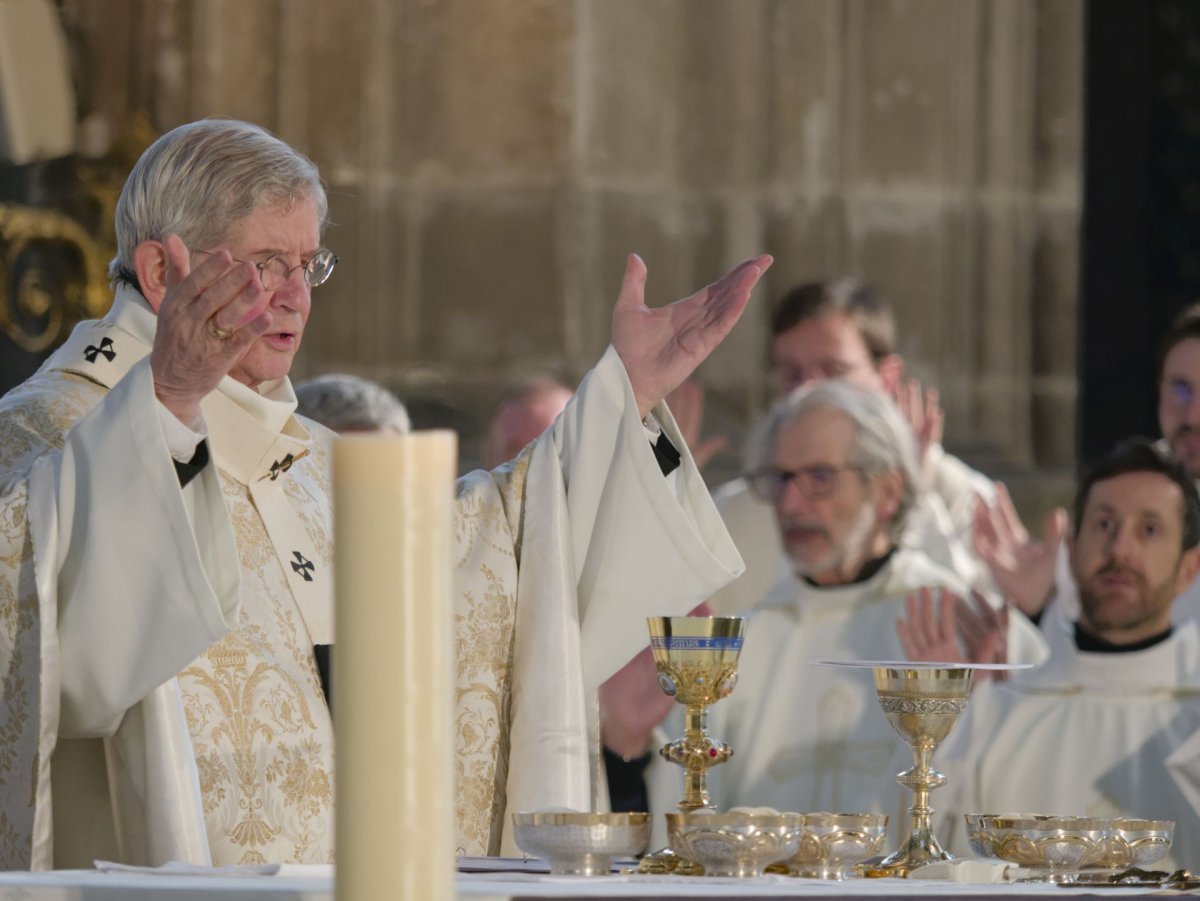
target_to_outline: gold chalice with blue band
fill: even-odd
[[[678,806],[684,812],[712,808],[707,789],[706,776],[708,769],[729,759],[733,752],[729,746],[708,736],[706,726],[708,707],[731,693],[737,681],[737,665],[743,642],[745,617],[649,617],[648,624],[660,685],[665,693],[685,706],[685,736],[659,749],[661,756],[685,769],[685,795]]]
[[[685,770],[685,793],[677,808],[684,813],[713,808],[708,796],[706,775],[709,768],[730,759],[733,752],[729,746],[708,736],[706,726],[708,707],[732,692],[737,680],[737,665],[743,641],[745,618],[741,617],[649,617],[647,621],[660,686],[666,694],[685,706],[685,736],[660,748],[660,755]],[[648,856],[641,861],[637,871],[644,873],[687,875],[704,875],[703,867],[678,855],[668,849]]]

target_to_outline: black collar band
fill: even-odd
[[[1145,650],[1155,646],[1170,638],[1173,632],[1173,626],[1168,626],[1166,630],[1158,634],[1131,644],[1115,644],[1086,631],[1078,621],[1074,625],[1074,639],[1077,649],[1084,652],[1101,653],[1125,653]]]
[[[893,546],[882,556],[866,561],[852,580],[838,585],[821,585],[806,575],[802,577],[807,584],[815,588],[822,589],[834,588],[863,583],[874,577],[890,560],[897,548]]]

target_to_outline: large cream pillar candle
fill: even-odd
[[[454,897],[454,751],[452,741],[452,509],[457,443],[454,432],[432,431],[400,436],[357,435],[336,440],[333,454],[336,591],[336,643],[334,648],[333,701],[336,742],[336,896],[339,901],[414,899],[445,901]]]

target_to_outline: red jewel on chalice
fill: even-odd
[[[710,748],[708,752],[710,757],[714,758],[719,755],[715,748]]]

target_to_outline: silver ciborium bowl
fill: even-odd
[[[788,813],[767,813],[735,810],[724,814],[702,811],[666,815],[670,847],[687,859],[702,866],[705,876],[748,877],[761,876],[768,865],[786,860],[796,853],[803,825],[801,815]]]
[[[1156,863],[1170,851],[1174,822],[1024,814],[998,815],[967,814],[966,819],[969,843],[977,855],[1013,862],[1032,871],[1031,878],[1055,882],[1071,882],[1081,870],[1104,869],[1122,869]]]
[[[650,829],[649,814],[643,813],[538,812],[513,814],[514,836],[517,845],[527,854],[548,861],[552,875],[605,875],[610,872],[614,858],[632,857],[644,851],[649,841]]]
[[[801,813],[802,829],[797,852],[785,862],[789,873],[804,877],[841,880],[854,875],[855,866],[881,853],[886,836],[888,817],[882,814],[868,813],[820,813]]]
[[[1164,858],[1171,849],[1175,824],[1173,821],[1165,821],[1130,819],[1118,819],[1116,823],[1116,833],[1131,855],[1130,865],[1141,868],[1156,863]]]

